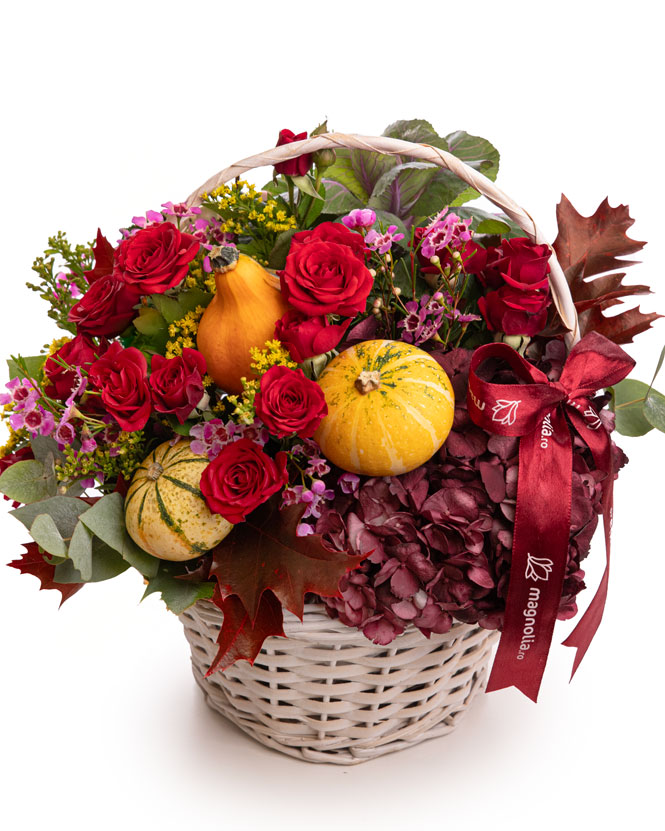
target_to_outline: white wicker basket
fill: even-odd
[[[448,633],[427,638],[412,626],[387,646],[376,646],[359,631],[330,618],[322,605],[306,605],[303,622],[286,612],[284,630],[288,638],[268,637],[253,666],[242,660],[223,672],[204,677],[217,652],[216,640],[222,621],[222,613],[210,601],[201,601],[180,615],[191,649],[194,677],[204,692],[208,704],[262,744],[304,761],[354,764],[452,732],[478,692],[484,691],[491,652],[499,633],[456,622]]]
[[[198,603],[181,616],[191,648],[194,674],[210,705],[261,743],[292,756],[310,761],[353,764],[451,732],[478,692],[484,689],[491,650],[499,635],[476,626],[455,623],[449,633],[426,638],[412,627],[386,647],[373,645],[362,633],[329,618],[322,606],[307,606],[303,623],[287,613],[285,623],[286,638],[268,638],[253,667],[243,660],[223,672],[204,677],[217,651],[216,639],[221,625],[222,614],[209,600]],[[486,177],[441,148],[389,138],[330,133],[275,148],[232,165],[212,177],[189,196],[188,204],[198,204],[202,194],[256,167],[272,165],[319,149],[345,147],[416,158],[448,169],[504,211],[536,243],[548,243],[530,215]],[[569,332],[565,339],[569,347],[579,340],[578,319],[566,279],[551,246],[550,282],[554,303]]]

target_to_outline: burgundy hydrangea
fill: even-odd
[[[340,489],[331,509],[319,518],[316,530],[334,547],[368,555],[360,568],[347,574],[340,583],[341,597],[323,599],[330,613],[347,625],[360,627],[366,636],[378,644],[389,644],[410,622],[426,634],[448,632],[454,619],[494,630],[502,626],[509,579],[518,470],[518,439],[489,434],[472,423],[465,406],[471,350],[458,349],[436,356],[450,378],[455,392],[456,407],[453,428],[438,457],[419,469],[399,477],[359,479],[357,487]],[[577,614],[576,595],[585,587],[580,563],[587,555],[601,509],[601,485],[604,474],[596,472],[589,449],[578,439],[574,441],[572,509],[568,565],[558,617],[565,620]],[[551,341],[537,364],[553,381],[559,378],[565,357],[564,345]],[[628,459],[614,446],[616,470]],[[607,430],[613,429],[611,413],[602,415]]]

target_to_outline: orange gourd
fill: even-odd
[[[454,414],[454,393],[447,375],[432,356],[415,346],[397,341],[373,340],[355,345],[334,358],[325,369],[319,379],[328,407],[328,412],[314,437],[329,460],[342,469],[354,473],[375,476],[397,475],[413,470],[430,459],[442,445],[451,430]]]
[[[242,393],[241,377],[252,378],[250,347],[264,347],[265,342],[274,338],[275,323],[289,308],[278,288],[278,280],[253,259],[228,246],[212,248],[210,256],[215,275],[216,293],[201,318],[197,336],[197,347],[207,361],[207,371],[219,387],[229,393]]]

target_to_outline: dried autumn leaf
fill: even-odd
[[[630,343],[635,335],[649,328],[652,322],[662,316],[655,313],[644,314],[637,308],[609,317],[602,312],[620,303],[623,297],[652,293],[647,285],[623,285],[625,272],[606,273],[616,268],[627,268],[637,261],[621,259],[640,250],[646,243],[628,238],[627,231],[634,221],[630,216],[628,207],[622,205],[612,208],[606,198],[591,217],[585,217],[579,214],[564,194],[557,208],[557,218],[559,230],[554,247],[569,284],[574,302],[580,318],[581,335],[589,331],[596,331],[618,344]]]
[[[92,270],[86,271],[85,275],[90,285],[101,277],[112,273],[114,265],[114,258],[115,252],[113,247],[106,237],[102,234],[100,229],[98,229],[95,243],[92,248],[95,258],[95,264]]]
[[[40,580],[40,590],[56,589],[62,594],[60,606],[85,584],[79,583],[62,584],[54,582],[55,566],[46,562],[35,541],[24,544],[25,551],[20,559],[12,561],[8,565],[19,570],[23,574],[32,574]]]
[[[254,623],[237,596],[233,595],[224,598],[216,585],[212,601],[223,612],[223,621],[217,641],[219,648],[217,655],[207,672],[206,678],[218,670],[224,670],[238,660],[243,659],[253,663],[261,648],[265,639],[270,636],[284,636],[282,606],[271,591],[266,591],[262,594]]]
[[[301,537],[296,536],[296,530],[305,509],[305,505],[293,505],[279,511],[278,498],[273,498],[251,514],[246,521],[235,526],[233,530],[213,551],[211,575],[217,579],[222,598],[237,595],[252,621],[256,621],[260,602],[264,592],[270,589],[287,609],[302,618],[305,594],[310,592],[324,596],[337,596],[339,579],[345,572],[356,567],[364,558],[326,548],[317,534]]]

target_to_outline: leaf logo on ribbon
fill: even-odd
[[[587,421],[587,425],[590,429],[595,430],[599,429],[602,425],[601,419],[595,409],[590,405],[583,413]]]
[[[515,422],[518,408],[522,400],[514,400],[498,399],[492,410],[492,421],[506,425],[511,425]]]
[[[539,558],[527,553],[527,564],[525,574],[525,579],[531,579],[535,581],[541,580],[546,581],[548,580],[553,567],[553,560],[546,558]]]

